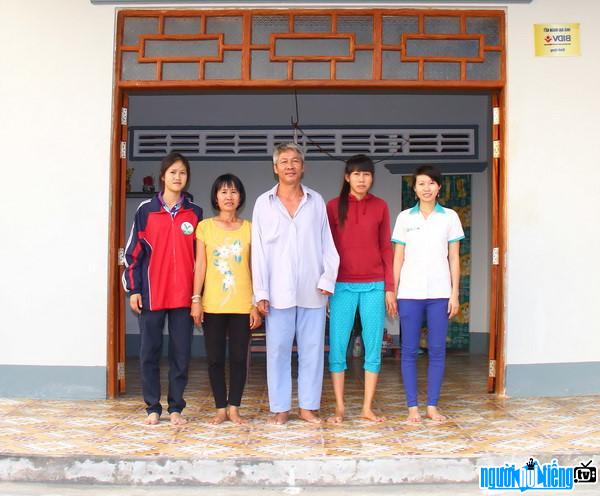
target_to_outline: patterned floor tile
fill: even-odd
[[[346,421],[341,425],[312,425],[299,420],[294,410],[286,426],[267,425],[268,405],[264,359],[254,357],[242,408],[247,424],[237,425],[228,422],[213,426],[214,404],[209,387],[205,362],[194,361],[186,396],[188,425],[171,427],[166,413],[157,426],[147,426],[144,422],[145,415],[136,363],[128,363],[128,393],[118,400],[100,401],[47,401],[0,399],[0,454],[17,454],[59,456],[87,454],[101,456],[128,457],[297,459],[302,458],[368,458],[406,456],[468,456],[498,453],[592,453],[600,450],[600,400],[597,396],[570,398],[500,398],[486,393],[486,358],[452,353],[448,357],[446,380],[440,402],[441,411],[449,418],[444,424],[425,420],[417,425],[406,422],[406,406],[398,362],[392,358],[384,360],[374,409],[386,416],[386,422],[374,423],[360,418],[363,393],[362,363],[355,359],[348,364],[346,391]],[[334,398],[330,378],[325,374],[321,415],[333,414]],[[426,360],[419,360],[419,398],[426,398]],[[162,371],[166,380],[166,366]]]

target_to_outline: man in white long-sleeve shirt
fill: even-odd
[[[319,423],[320,419],[314,412],[320,408],[323,373],[326,298],[333,293],[337,275],[339,259],[330,230],[324,201],[318,193],[301,184],[304,171],[304,153],[294,142],[277,146],[273,154],[274,171],[278,178],[278,184],[257,199],[254,207],[252,223],[252,270],[254,295],[258,308],[266,317],[267,376],[270,409],[273,414],[269,422],[280,424],[287,422],[292,400],[291,357],[293,342],[295,336],[298,350],[298,393],[299,417],[309,422]]]

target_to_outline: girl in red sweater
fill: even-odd
[[[385,420],[373,413],[372,404],[381,365],[381,351],[385,311],[394,317],[397,311],[393,283],[392,261],[393,253],[391,241],[389,212],[385,201],[368,193],[374,181],[374,165],[371,159],[364,155],[355,155],[346,162],[343,185],[340,196],[329,201],[327,205],[327,212],[335,244],[340,257],[340,263],[335,291],[330,298],[330,341],[329,364],[336,401],[335,413],[328,421],[340,424],[344,419],[344,384],[348,343],[358,307],[362,325],[362,336],[365,349],[365,391],[361,417],[374,421]]]

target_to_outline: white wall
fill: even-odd
[[[0,304],[2,311],[0,363],[32,365],[106,365],[108,213],[114,14],[113,8],[92,6],[87,0],[53,1],[38,0],[25,2],[2,2],[0,102],[0,134],[4,150],[2,160],[3,182],[0,215]]]
[[[600,99],[597,92],[600,75],[600,56],[598,52],[597,27],[600,23],[600,2],[581,0],[544,0],[525,5],[512,5],[508,11],[507,161],[508,165],[508,239],[506,321],[506,357],[509,364],[600,361],[600,285],[598,261],[600,250],[600,232],[597,215],[599,195],[600,171],[597,147],[600,130]],[[539,58],[534,56],[533,23],[581,22],[582,56],[569,58]]]

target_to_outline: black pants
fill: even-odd
[[[215,401],[216,408],[224,408],[228,405],[240,406],[246,379],[247,356],[250,334],[248,314],[215,314],[205,313],[203,326],[208,360],[208,367],[209,377]],[[227,342],[228,340],[229,368],[229,396],[227,392],[225,377],[225,365]]]
[[[168,315],[169,347],[169,372],[168,409],[169,413],[182,411],[186,405],[183,394],[188,381],[188,371],[191,353],[191,346],[193,323],[190,313],[190,308],[177,308],[173,309],[155,311],[143,310],[139,317],[139,322],[141,337],[140,357],[143,397],[147,407],[146,412],[162,414],[162,406],[160,402],[161,392],[159,364],[162,352],[164,322]]]

